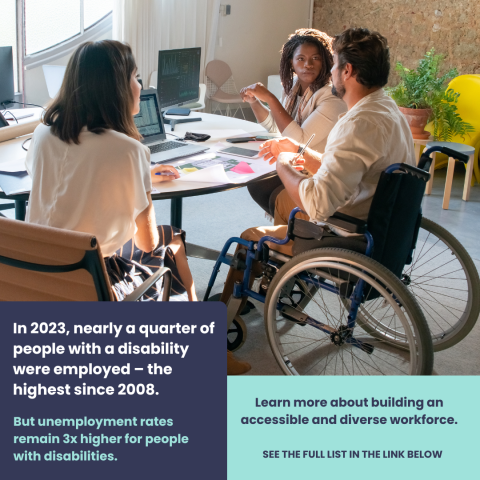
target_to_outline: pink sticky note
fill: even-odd
[[[252,169],[248,163],[244,162],[240,162],[239,164],[230,170],[231,171],[240,174],[246,174],[255,173]]]

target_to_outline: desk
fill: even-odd
[[[225,139],[225,135],[230,135],[228,131],[241,129],[249,133],[263,131],[263,127],[255,123],[229,117],[195,112],[193,116],[202,118],[201,122],[182,124],[177,124],[173,135],[181,136],[188,131],[212,131],[213,135],[205,144],[213,145],[220,141]],[[187,197],[203,195],[236,189],[262,180],[277,174],[273,171],[272,173],[248,182],[240,184],[228,184],[204,188],[193,189],[185,191],[171,191],[171,189],[161,193],[161,184],[154,185],[160,192],[152,194],[152,200],[171,200],[171,211],[170,224],[179,228],[182,228],[182,197]],[[14,160],[25,156],[26,152],[22,150],[21,145],[29,135],[5,142],[0,142],[0,162]],[[0,189],[0,198],[15,200],[15,219],[24,220],[26,213],[26,204],[29,194],[6,196]],[[215,251],[189,244],[189,255],[212,259]],[[166,128],[167,133],[171,130],[167,124]],[[183,118],[172,116],[171,118]],[[215,253],[215,260],[218,253]]]

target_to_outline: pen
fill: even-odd
[[[175,174],[171,172],[158,172],[156,173],[155,174],[155,175],[166,176],[175,176]]]
[[[299,157],[302,156],[308,146],[311,142],[315,136],[315,133],[314,133],[303,147],[296,157],[292,160],[292,166],[296,165],[296,163]]]

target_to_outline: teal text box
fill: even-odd
[[[479,416],[480,377],[431,377],[399,378],[279,377],[229,377],[228,382],[228,480],[259,479],[326,478],[327,474],[337,479],[437,479],[465,478],[460,472],[477,472]],[[295,417],[297,424],[243,424],[242,419],[253,417],[256,422],[258,417],[290,421]],[[372,407],[372,400],[388,402],[389,397],[400,405],[409,400],[416,401],[409,406]],[[355,406],[333,407],[331,401],[356,401]],[[311,406],[295,406],[295,400],[310,401]],[[315,417],[328,419],[329,423],[312,424]],[[403,418],[408,424],[392,424],[392,418]],[[386,418],[386,423],[373,424],[375,418]],[[418,452],[414,455],[425,458],[408,458],[408,452]],[[262,401],[282,406],[262,406]],[[301,418],[308,418],[309,424],[303,424]],[[426,406],[429,399],[433,406]],[[342,424],[341,418],[350,423]],[[328,404],[322,407],[322,399]]]

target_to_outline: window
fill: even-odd
[[[113,0],[24,0],[25,12],[25,55],[31,55],[43,51],[82,33],[111,12],[113,7]]]
[[[88,29],[107,15],[113,10],[113,0],[83,0],[84,6],[84,30]]]
[[[80,1],[48,0],[25,0],[25,54],[29,55],[37,53],[60,43],[82,32],[80,26],[81,20]]]
[[[95,30],[98,23],[112,12],[114,0],[0,0],[0,9],[2,21],[2,27],[0,31],[0,46],[13,46],[15,87],[16,91],[21,91],[19,76],[19,65],[23,65],[30,69],[34,63],[43,63],[50,55],[50,49],[55,52],[55,57],[59,58],[58,51],[64,49],[63,55],[67,54],[72,48],[71,42],[77,38],[83,42],[83,34],[96,35]]]

